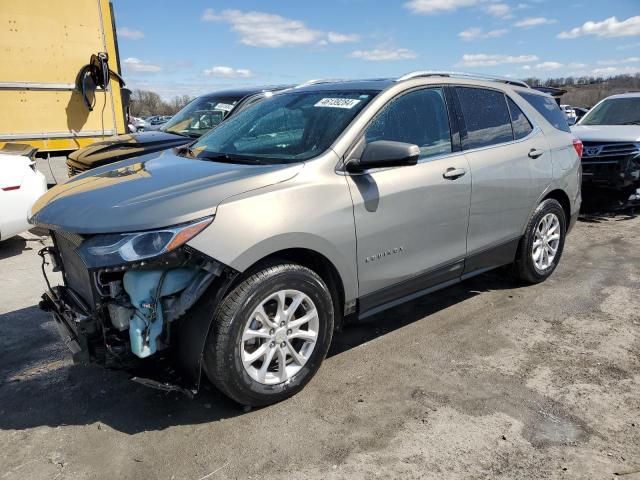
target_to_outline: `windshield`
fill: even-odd
[[[627,98],[617,98],[606,100],[595,107],[585,115],[579,125],[640,125],[640,97],[629,97]]]
[[[312,158],[327,150],[335,140],[371,99],[375,96],[376,92],[347,91],[324,91],[320,92],[293,92],[275,95],[260,102],[236,114],[222,125],[201,138],[191,149],[192,153],[199,158],[207,158],[220,161],[246,161],[250,163],[291,163]]]
[[[168,132],[197,138],[218,125],[229,113],[239,101],[242,97],[214,96],[204,96],[195,99],[176,114],[160,129]]]

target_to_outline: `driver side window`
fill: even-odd
[[[379,140],[388,140],[408,143],[418,145],[421,153],[419,158],[423,159],[450,153],[452,149],[451,135],[447,110],[443,90],[439,88],[428,88],[414,91],[406,94],[392,101],[374,120],[365,133],[365,139],[367,143]]]

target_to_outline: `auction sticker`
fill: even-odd
[[[228,112],[234,109],[234,105],[223,103],[218,103],[215,107],[215,109]]]
[[[350,109],[362,101],[358,99],[342,98],[323,98],[314,105],[316,107],[322,107],[337,108]]]

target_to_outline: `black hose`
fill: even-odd
[[[76,87],[81,93],[84,103],[91,112],[95,105],[95,96],[91,100],[88,94],[90,90],[94,92],[99,87],[104,90],[108,87],[111,76],[115,77],[122,88],[126,85],[124,80],[118,73],[111,70],[108,65],[108,55],[104,51],[97,54],[92,54],[89,63],[81,68],[76,79]],[[91,80],[92,85],[88,85],[88,80]]]

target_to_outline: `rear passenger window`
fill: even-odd
[[[513,134],[510,116],[503,92],[479,88],[456,87],[466,127],[466,136],[463,140],[463,149],[470,149],[488,146],[513,141]]]
[[[548,122],[557,129],[567,132],[571,132],[564,113],[556,102],[551,96],[538,94],[519,92],[519,95],[535,108]]]
[[[514,136],[516,140],[523,138],[530,134],[534,130],[531,124],[525,115],[519,107],[515,103],[512,99],[507,97],[507,101],[511,117],[513,128]]]
[[[452,151],[449,121],[442,88],[429,88],[408,93],[391,102],[375,119],[364,134],[367,143],[379,140],[387,140],[403,142],[418,145],[421,152],[420,159],[431,157],[448,153]]]

